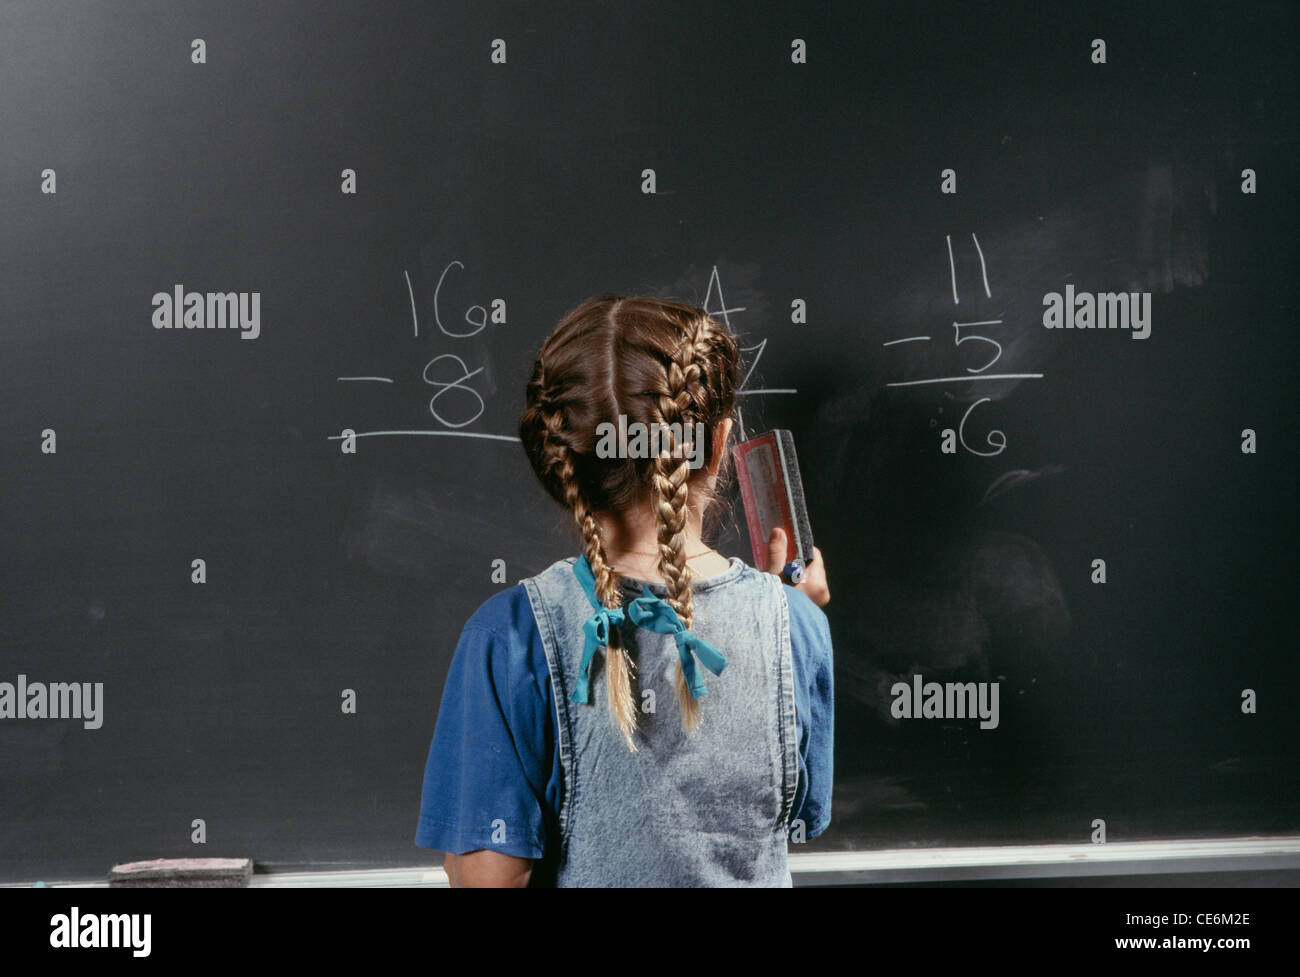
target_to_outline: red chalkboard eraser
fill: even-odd
[[[737,445],[732,449],[756,568],[766,571],[768,541],[774,528],[784,528],[787,541],[787,551],[784,562],[786,575],[796,581],[803,567],[813,560],[813,541],[793,438],[788,430],[776,429]],[[798,569],[791,574],[791,563]]]

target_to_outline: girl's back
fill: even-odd
[[[688,734],[678,714],[675,684],[680,654],[674,637],[625,623],[620,631],[636,670],[637,752],[632,752],[608,718],[605,685],[596,666],[590,673],[591,707],[572,702],[584,646],[583,625],[592,617],[592,604],[574,572],[575,558],[567,558],[524,582],[545,648],[558,715],[557,745],[567,788],[559,813],[561,844],[555,884],[565,886],[658,885],[662,886],[791,885],[786,861],[787,827],[796,790],[798,762],[789,615],[780,580],[733,559],[730,570],[693,584],[695,633],[713,645],[727,660],[724,676],[709,679],[704,721]],[[627,603],[640,596],[643,584],[623,578]],[[665,585],[649,584],[650,591],[664,597]]]

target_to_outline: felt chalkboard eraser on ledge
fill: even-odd
[[[178,859],[159,859],[120,864],[113,867],[108,874],[109,887],[155,887],[210,888],[249,887],[252,873],[252,860],[245,858],[182,858]]]

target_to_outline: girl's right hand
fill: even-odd
[[[819,606],[824,607],[830,601],[830,594],[825,573],[825,564],[820,550],[814,545],[812,561],[806,565],[804,579],[794,587],[807,595]],[[786,564],[787,542],[784,529],[774,528],[768,542],[768,565],[767,572],[780,576]]]

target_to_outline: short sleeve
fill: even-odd
[[[458,854],[484,848],[524,858],[540,859],[544,853],[547,827],[546,790],[552,766],[545,747],[546,715],[545,677],[537,676],[532,665],[527,628],[534,626],[530,612],[521,613],[519,596],[504,592],[483,605],[464,628],[450,666],[426,766],[420,814],[415,842],[418,846]]]
[[[791,819],[804,821],[806,838],[814,838],[830,825],[833,776],[833,737],[834,715],[833,654],[828,617],[805,593],[786,585],[786,593],[790,610],[791,636],[797,726],[799,731],[799,783]]]

